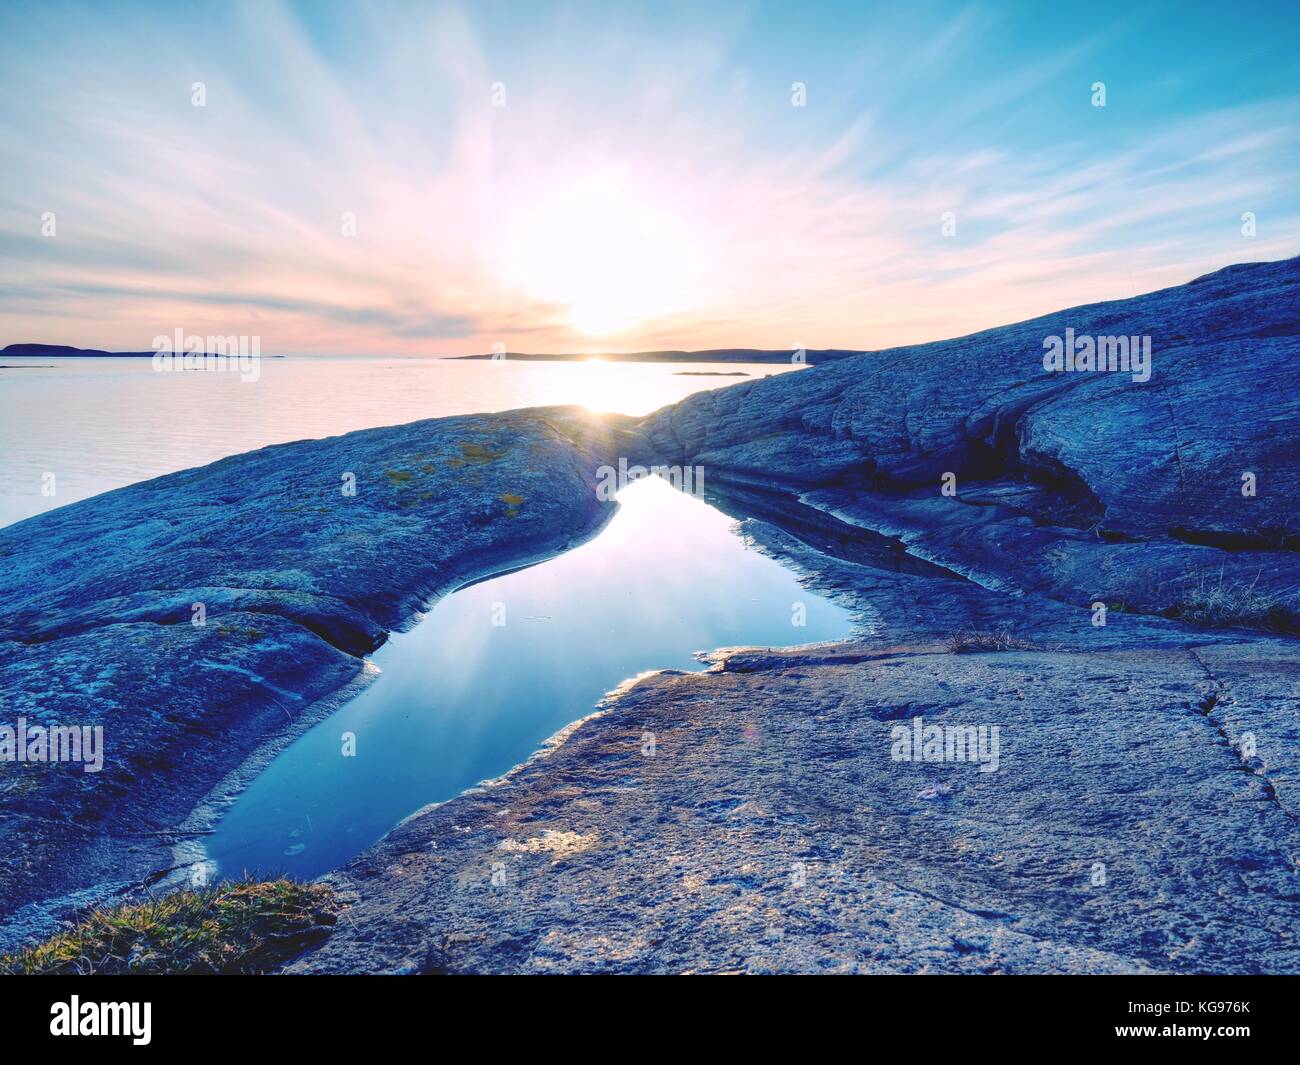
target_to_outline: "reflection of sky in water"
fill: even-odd
[[[384,673],[363,693],[286,749],[237,801],[208,843],[223,872],[284,870],[309,877],[336,866],[377,839],[401,819],[427,803],[445,799],[524,760],[553,732],[591,712],[599,698],[629,676],[657,668],[699,669],[691,652],[733,645],[788,645],[842,638],[851,628],[846,612],[800,587],[787,569],[746,547],[725,515],[656,479],[634,483],[620,494],[621,509],[597,538],[543,564],[470,586],[440,601],[417,627],[394,637],[372,657]],[[341,735],[356,733],[356,758],[341,757]],[[792,626],[792,603],[806,603],[806,627]],[[495,604],[504,604],[506,625],[492,625]]]
[[[154,373],[150,359],[63,359],[0,357],[0,362],[23,367],[0,372],[0,526],[107,490],[268,445],[436,417],[554,404],[577,404],[596,410],[641,415],[695,392],[794,369],[790,364],[735,365],[572,362],[548,363],[310,357],[262,360],[257,382],[241,382],[237,373],[208,372]],[[745,371],[749,378],[680,375],[681,370]],[[42,496],[42,476],[49,471],[56,475],[56,496]]]

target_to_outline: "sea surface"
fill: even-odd
[[[420,358],[362,358],[308,357],[262,358],[257,381],[242,381],[238,372],[155,372],[149,358],[0,358],[0,526],[121,486],[269,445],[436,417],[553,404],[577,404],[596,410],[641,415],[698,391],[799,368],[787,365],[473,361]],[[748,372],[749,378],[682,374]]]

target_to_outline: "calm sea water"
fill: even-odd
[[[655,478],[634,483],[619,493],[620,510],[595,539],[547,562],[469,586],[439,601],[413,630],[395,636],[371,658],[383,672],[366,690],[283,751],[236,801],[206,845],[221,875],[285,871],[309,878],[341,865],[422,806],[448,798],[523,761],[557,730],[593,711],[599,699],[625,679],[654,668],[701,669],[692,652],[736,645],[780,646],[844,638],[852,628],[848,613],[804,588],[777,562],[748,548],[727,516]],[[628,763],[627,784],[635,787],[635,759]],[[757,740],[736,725],[737,743]],[[353,754],[347,754],[346,732],[354,736]]]
[[[796,369],[787,365],[548,363],[326,357],[263,359],[257,382],[242,382],[237,373],[156,373],[149,359],[21,359],[0,357],[0,363],[22,367],[0,372],[0,526],[107,490],[263,446],[434,417],[552,404],[580,404],[599,411],[641,414],[700,390]],[[682,376],[681,371],[747,372],[751,378]],[[42,494],[49,482],[52,473],[54,495]]]

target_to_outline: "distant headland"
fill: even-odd
[[[692,351],[670,350],[588,354],[568,353],[527,353],[501,352],[453,357],[459,359],[483,360],[500,359],[523,361],[576,361],[597,360],[614,362],[749,363],[826,363],[862,354],[861,350],[837,349],[765,349],[728,348]]]
[[[107,357],[118,358],[153,357],[156,351],[114,352],[97,349],[87,349],[64,345],[29,343],[14,343],[0,349],[0,355],[19,357]]]
[[[158,348],[144,351],[110,351],[99,349],[80,348],[75,346],[32,343],[14,343],[0,349],[0,356],[59,358],[152,358],[159,354]],[[261,356],[257,357],[276,358],[284,358],[284,355]],[[209,354],[207,350],[193,354]]]
[[[567,353],[525,353],[505,352],[441,357],[458,360],[476,360],[553,361],[557,362],[598,360],[612,362],[710,363],[826,363],[862,354],[860,350],[838,349],[786,349],[778,350],[730,348],[693,351],[673,350],[589,354]],[[64,345],[31,343],[13,343],[0,349],[0,356],[62,358],[152,358],[156,351],[113,351]]]

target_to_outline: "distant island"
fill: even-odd
[[[62,358],[153,358],[158,352],[152,349],[147,351],[110,351],[99,349],[80,348],[75,346],[31,343],[15,343],[0,349],[0,356]],[[283,354],[259,357],[272,358],[284,358]],[[205,351],[197,354],[209,354]]]
[[[153,357],[156,351],[112,352],[104,350],[79,348],[74,346],[30,343],[11,344],[0,350],[0,355],[20,357],[107,357],[120,358]]]
[[[695,351],[654,351],[590,354],[564,353],[494,353],[441,357],[458,360],[490,360],[495,358],[522,361],[582,361],[594,359],[613,362],[748,363],[792,363],[795,352],[791,349],[773,350],[732,348]],[[75,358],[153,358],[155,351],[112,351],[63,345],[31,343],[14,343],[0,349],[0,356]],[[831,362],[861,354],[858,350],[834,349],[807,349],[801,362],[812,364]]]
[[[752,363],[790,363],[796,361],[812,364],[831,362],[863,354],[861,350],[835,349],[805,349],[802,359],[796,360],[794,349],[768,350],[764,349],[728,348],[693,351],[671,350],[589,354],[567,353],[493,353],[449,357],[457,359],[481,360],[502,359],[525,361],[583,361],[596,359],[613,362]]]

